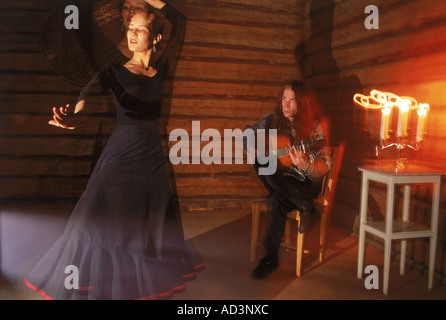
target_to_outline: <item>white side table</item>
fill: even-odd
[[[400,274],[403,275],[404,271],[406,252],[406,239],[423,238],[430,238],[428,276],[428,288],[431,289],[433,284],[438,222],[440,197],[441,178],[444,173],[432,172],[425,168],[412,168],[406,172],[399,172],[379,170],[372,166],[358,167],[362,174],[362,183],[360,209],[359,240],[357,277],[361,280],[363,270],[365,247],[365,238],[367,232],[377,236],[384,240],[384,262],[383,293],[387,295],[388,291],[391,245],[391,240],[401,240]],[[409,221],[410,193],[412,184],[433,184],[431,221],[429,226]],[[385,221],[367,221],[367,217],[369,186],[369,181],[376,181],[387,185],[387,193]],[[393,211],[394,205],[394,201],[395,185],[404,185],[402,220],[395,220]]]

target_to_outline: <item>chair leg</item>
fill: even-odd
[[[260,212],[259,205],[255,203],[253,204],[252,205],[252,220],[251,241],[251,251],[250,258],[251,262],[256,260],[256,256],[258,244],[259,222],[260,224]]]
[[[319,258],[319,262],[323,262],[322,261],[324,257],[325,247],[326,238],[327,220],[327,215],[324,211],[321,216],[320,227],[320,243]]]
[[[303,247],[304,237],[304,233],[297,232],[297,239],[296,258],[296,273],[297,277],[300,277],[301,275],[302,260],[303,254]]]
[[[291,246],[291,224],[289,219],[287,219],[285,227],[285,236],[284,240],[287,245],[287,249],[285,250],[289,250],[288,247],[290,244]]]

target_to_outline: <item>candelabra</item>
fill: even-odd
[[[379,143],[375,150],[378,160],[381,160],[385,150],[393,147],[396,149],[395,172],[403,171],[408,160],[407,150],[411,149],[416,151],[420,150],[422,144],[427,113],[429,109],[429,105],[425,103],[419,104],[413,97],[401,97],[389,92],[383,92],[376,90],[372,90],[369,97],[361,94],[355,94],[353,99],[355,103],[367,109],[376,109],[381,110],[381,123]],[[409,115],[411,110],[416,110],[418,115],[417,124],[417,129],[415,139],[411,138],[408,133],[408,129]],[[394,108],[398,110],[398,121],[396,135],[391,137],[389,127],[391,123],[390,119]]]

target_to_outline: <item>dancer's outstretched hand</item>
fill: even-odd
[[[77,127],[72,125],[74,124],[70,124],[70,119],[72,119],[73,113],[70,109],[71,108],[69,104],[68,104],[64,107],[62,106],[58,108],[59,107],[54,107],[52,108],[53,114],[53,119],[49,121],[49,124],[58,127],[66,129],[72,130],[76,128]]]

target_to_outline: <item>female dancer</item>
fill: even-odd
[[[153,33],[149,15],[145,12],[134,15],[128,29],[128,47],[135,55],[124,65],[106,64],[88,86],[82,91],[73,115],[69,115],[71,106],[53,108],[54,115],[49,124],[68,129],[76,129],[73,120],[85,107],[86,97],[96,84],[111,91],[115,99],[118,124],[111,136],[90,178],[85,191],[76,205],[63,234],[43,257],[25,279],[26,285],[48,298],[61,299],[151,299],[170,295],[176,291],[184,288],[185,278],[191,277],[202,264],[201,258],[192,245],[184,239],[181,225],[178,220],[174,209],[158,124],[161,101],[162,85],[172,56],[176,55],[175,50],[178,46],[177,37],[185,27],[185,17],[171,6],[159,0],[146,0],[152,7],[162,10],[172,25],[169,41],[162,55],[156,64],[151,64]]]
[[[143,0],[123,0],[119,2],[119,9],[120,13],[121,29],[124,33],[120,41],[117,45],[120,50],[122,54],[129,58],[133,57],[133,52],[129,49],[127,37],[127,31],[134,15],[138,13],[147,12],[147,3]],[[156,52],[156,48],[155,45],[161,41],[162,37],[162,30],[158,30],[156,34],[158,34],[153,39],[153,48],[152,53]],[[149,12],[149,17],[151,23],[155,17],[154,12]]]

